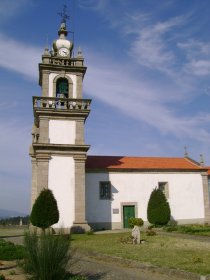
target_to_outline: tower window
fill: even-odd
[[[61,78],[57,80],[56,87],[56,97],[64,98],[68,98],[68,80],[64,78]]]
[[[110,181],[102,181],[104,182],[100,182],[100,199],[111,199],[111,185]]]

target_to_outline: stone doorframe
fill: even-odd
[[[138,210],[138,203],[136,202],[121,202],[121,226],[122,230],[124,227],[123,223],[124,219],[123,214],[123,207],[126,206],[134,206],[135,214],[135,218],[139,217],[137,216]]]

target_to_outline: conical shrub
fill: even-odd
[[[40,193],[35,202],[33,206],[32,211],[30,217],[31,224],[37,227],[42,228],[42,230],[44,230],[54,224],[58,222],[59,218],[59,213],[57,205],[57,202],[51,190],[49,189],[43,189]]]
[[[156,189],[153,190],[150,196],[147,209],[147,218],[150,223],[156,225],[165,225],[169,222],[171,214],[170,207],[164,194],[161,190],[156,188]]]

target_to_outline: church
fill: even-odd
[[[91,146],[85,143],[84,134],[85,122],[90,112],[91,100],[83,98],[83,81],[87,68],[84,63],[84,58],[80,49],[74,58],[73,53],[73,44],[68,38],[68,32],[66,26],[66,20],[64,16],[58,32],[58,39],[53,42],[52,51],[46,48],[42,56],[42,60],[39,66],[39,84],[41,88],[41,96],[33,96],[33,103],[34,121],[32,131],[32,144],[30,148],[30,154],[32,166],[32,182],[31,201],[32,205],[42,189],[47,188],[51,189],[57,201],[60,217],[59,222],[52,227],[65,229],[80,228],[84,230],[95,229],[119,229],[128,227],[128,218],[133,217],[142,218],[147,224],[147,206],[150,195],[154,188],[158,188],[163,191],[169,203],[171,210],[171,218],[181,224],[210,222],[209,180],[210,176],[210,168],[189,158],[187,154],[182,158],[108,156],[86,155]]]

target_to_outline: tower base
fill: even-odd
[[[90,230],[91,228],[86,221],[84,222],[74,222],[73,225],[70,230],[71,233],[84,233]]]

